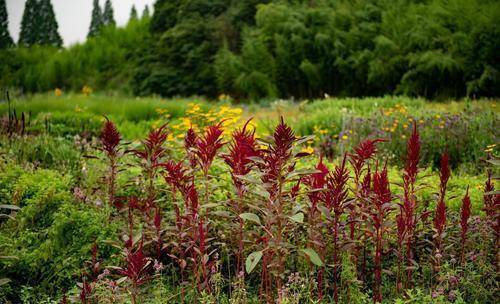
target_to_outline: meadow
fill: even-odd
[[[298,102],[283,100],[240,103],[223,94],[211,102],[202,98],[165,99],[157,97],[139,98],[93,92],[89,87],[79,94],[57,91],[0,102],[0,302],[11,303],[389,303],[495,303],[498,299],[498,278],[499,194],[495,190],[498,171],[499,101],[491,99],[432,102],[422,99],[390,96],[375,98],[330,98]]]

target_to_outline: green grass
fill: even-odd
[[[201,102],[197,99],[171,99],[167,100],[159,98],[150,97],[146,98],[138,98],[119,96],[114,96],[95,94],[88,96],[80,94],[64,94],[59,97],[50,92],[45,94],[38,94],[28,98],[24,98],[12,101],[12,106],[18,113],[23,112],[35,115],[42,113],[63,112],[86,112],[101,116],[109,116],[120,121],[129,121],[136,122],[158,118],[161,115],[155,110],[160,109],[166,110],[173,119],[182,116],[188,106],[188,102]],[[6,113],[8,110],[7,102],[0,104],[0,113]]]

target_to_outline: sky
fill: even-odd
[[[83,42],[86,38],[90,24],[93,0],[51,0],[53,5],[59,26],[59,32],[64,41],[64,45],[68,46],[77,42]],[[128,21],[132,5],[135,5],[140,15],[145,5],[149,5],[151,13],[153,10],[153,4],[156,0],[111,0],[113,5],[115,19],[118,25],[124,25]],[[9,28],[11,35],[16,42],[18,41],[20,26],[26,0],[8,0],[6,1],[9,18]],[[104,7],[105,0],[99,0],[102,8]]]

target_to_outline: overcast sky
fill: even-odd
[[[87,35],[90,23],[93,0],[51,0],[53,5],[59,26],[59,32],[63,39],[66,46],[79,42],[84,41]],[[153,10],[153,4],[156,0],[111,0],[113,5],[115,19],[118,25],[123,25],[128,21],[132,5],[135,5],[140,15],[145,5],[149,5],[151,13]],[[26,0],[6,0],[9,19],[9,28],[13,38],[17,43],[19,34],[21,20]],[[104,6],[105,0],[100,0],[101,7]]]

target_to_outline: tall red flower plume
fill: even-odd
[[[291,159],[293,145],[296,140],[296,138],[291,128],[284,122],[283,118],[282,116],[280,122],[277,126],[273,134],[273,143],[269,145],[269,147],[260,151],[265,164],[256,164],[265,172],[261,179],[266,185],[267,183],[270,193],[276,192],[276,186],[278,177],[281,175],[285,165]]]
[[[343,159],[340,165],[335,167],[334,171],[329,173],[327,177],[327,189],[325,193],[325,203],[328,208],[332,210],[338,215],[342,214],[344,210],[345,205],[344,204],[348,194],[347,183],[349,179],[349,173],[346,166],[346,156],[344,155]]]
[[[436,212],[434,220],[434,225],[439,235],[443,233],[444,227],[446,223],[446,209],[445,198],[447,185],[450,175],[449,161],[449,157],[447,153],[444,153],[441,158],[440,179],[439,199],[438,203],[436,207]]]
[[[317,163],[316,169],[318,172],[313,173],[303,178],[303,183],[309,187],[312,191],[307,195],[314,207],[321,199],[322,192],[317,190],[323,189],[327,182],[326,177],[328,176],[329,170],[323,162],[323,158],[321,156],[318,165]]]
[[[283,117],[282,116],[280,122],[277,126],[273,135],[274,142],[274,146],[272,148],[273,152],[281,159],[288,159],[291,154],[291,149],[296,138],[293,131],[288,125],[284,123]]]
[[[223,142],[222,137],[223,131],[221,123],[207,127],[204,135],[196,140],[195,145],[195,153],[202,168],[205,173],[206,174],[219,150],[223,147],[225,143]]]
[[[418,171],[418,166],[420,158],[420,152],[421,144],[416,122],[414,122],[413,129],[412,133],[407,143],[407,156],[405,168],[405,174],[404,178],[409,180],[409,182],[413,184],[415,182]]]
[[[191,211],[193,215],[199,214],[198,213],[199,201],[198,197],[198,193],[193,183],[191,183],[187,186],[186,190],[185,197],[186,203],[189,205],[187,206]]]
[[[465,239],[466,234],[468,230],[468,223],[471,213],[471,202],[469,192],[469,187],[468,187],[465,195],[463,199],[462,198],[461,215],[461,225],[462,239]]]
[[[189,159],[190,165],[192,168],[196,167],[197,163],[195,154],[193,150],[196,146],[196,142],[198,138],[197,133],[193,130],[192,126],[186,133],[184,140],[184,146],[187,153]]]
[[[172,186],[177,190],[181,190],[185,182],[190,178],[185,175],[186,171],[182,162],[175,162],[171,160],[161,164],[165,171],[163,175],[164,178],[167,183]]]
[[[349,160],[358,176],[362,169],[365,163],[374,156],[377,151],[376,146],[377,143],[386,141],[387,140],[378,138],[373,140],[369,139],[361,142],[358,146],[354,148],[354,153],[349,154]]]
[[[483,211],[486,213],[487,217],[491,220],[495,220],[498,216],[500,208],[500,194],[492,194],[495,190],[494,182],[492,180],[492,171],[488,169],[487,174],[487,181],[485,182],[483,199],[484,203]]]
[[[165,124],[160,127],[149,132],[149,133],[146,139],[142,141],[143,145],[143,150],[133,150],[132,152],[142,159],[148,161],[154,167],[158,165],[160,158],[164,156],[165,152],[165,148],[163,146],[166,141],[168,134],[166,129],[167,125]]]
[[[376,196],[375,204],[382,205],[391,201],[392,195],[391,196],[390,186],[387,173],[387,169],[384,165],[383,171],[376,171],[373,175],[373,191]]]
[[[121,137],[115,125],[107,118],[103,125],[100,136],[100,139],[102,143],[103,149],[108,155],[116,155],[118,145],[120,144]]]
[[[373,175],[373,182],[374,206],[371,216],[372,222],[374,229],[372,232],[375,243],[374,270],[374,281],[373,294],[374,302],[378,303],[382,302],[382,294],[381,290],[382,276],[382,264],[383,242],[383,236],[387,228],[384,228],[384,221],[388,212],[393,209],[389,204],[392,199],[387,172],[387,168],[385,165],[382,171],[377,169]]]
[[[242,183],[235,177],[240,176],[250,173],[252,161],[251,158],[259,155],[257,144],[255,137],[255,130],[251,131],[246,129],[251,119],[249,119],[242,128],[233,132],[232,137],[232,141],[229,148],[229,153],[224,155],[223,156],[224,161],[230,166],[234,182],[237,187]]]

